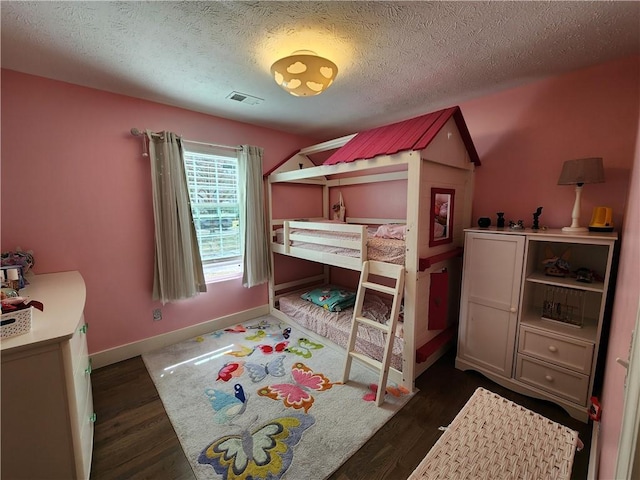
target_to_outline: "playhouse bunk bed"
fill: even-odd
[[[313,303],[314,294],[342,295],[343,277],[354,279],[357,275],[344,272],[361,270],[363,261],[376,260],[405,265],[405,282],[402,318],[396,329],[389,380],[412,391],[414,379],[440,357],[455,340],[460,284],[463,229],[470,226],[474,167],[481,164],[458,106],[305,148],[267,174],[267,182],[273,271],[269,290],[271,314],[283,320],[295,323],[312,333],[328,339],[342,347],[347,345],[353,310],[330,311]],[[384,343],[381,332],[360,329],[356,349],[375,358],[381,358]],[[388,312],[388,299],[372,296],[365,298],[364,315],[382,322]],[[379,198],[370,206],[360,200],[365,196]],[[325,159],[318,167],[311,158],[323,155]],[[316,199],[315,205],[297,198]],[[292,258],[308,261],[294,265]],[[301,214],[302,208],[309,208],[309,215]],[[358,216],[343,216],[346,211]],[[331,219],[332,209],[337,219]]]

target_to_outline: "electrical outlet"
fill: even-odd
[[[154,309],[153,312],[153,321],[158,321],[162,319],[162,313],[161,309]]]

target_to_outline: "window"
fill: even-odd
[[[204,271],[207,282],[241,275],[242,253],[241,248],[237,160],[236,156],[224,150],[184,142],[184,159],[194,224],[196,229]]]

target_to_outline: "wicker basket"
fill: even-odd
[[[5,338],[28,333],[31,329],[33,307],[28,308],[7,313],[1,315],[0,326],[0,337]]]

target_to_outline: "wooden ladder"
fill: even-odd
[[[353,357],[379,370],[380,374],[376,399],[377,406],[381,406],[384,399],[394,337],[399,314],[404,285],[404,266],[375,261],[364,261],[357,292],[351,330],[347,347],[347,352],[343,376],[344,384],[348,381]],[[385,339],[383,358],[379,361],[355,351],[358,329],[360,325],[364,325],[375,328],[383,332]],[[389,321],[385,324],[362,316],[363,303],[367,289],[392,295],[393,299]],[[370,274],[395,280],[395,286],[391,287],[370,281]]]

